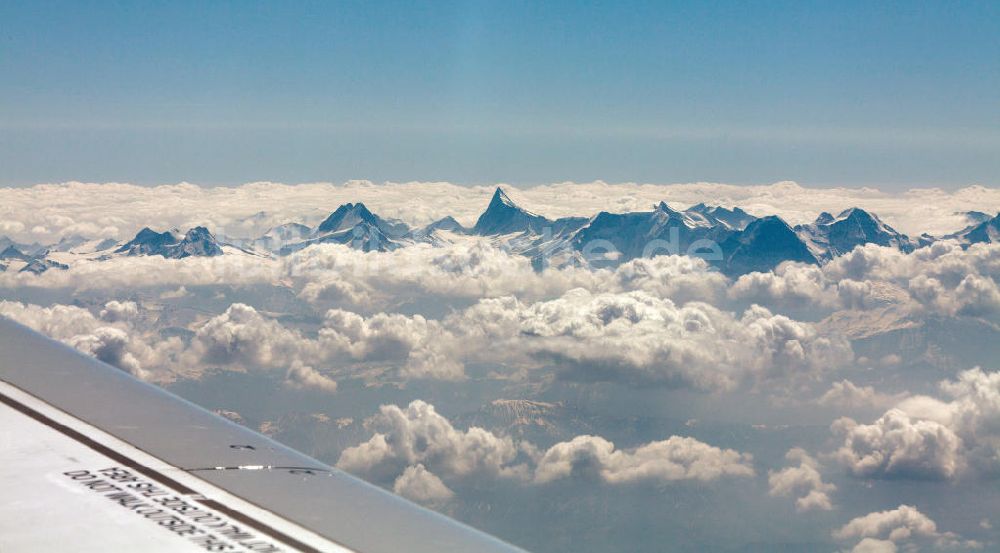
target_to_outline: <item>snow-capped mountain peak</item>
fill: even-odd
[[[738,207],[731,209],[719,206],[709,206],[704,203],[699,203],[687,209],[685,212],[690,215],[697,214],[703,217],[712,224],[723,224],[735,230],[742,230],[751,222],[757,218]]]
[[[377,225],[378,223],[376,216],[370,212],[362,202],[355,203],[349,203],[341,205],[322,222],[316,229],[314,234],[318,235],[332,233],[352,228],[358,224],[364,222],[373,225]]]
[[[831,213],[824,211],[819,215],[815,221],[815,224],[819,225],[832,223],[835,219]]]
[[[542,232],[543,228],[551,225],[551,221],[541,216],[526,210],[517,205],[501,188],[497,187],[486,210],[482,213],[473,229],[474,233],[480,235],[498,235],[529,231],[537,233]]]
[[[915,247],[909,237],[898,232],[875,215],[861,208],[854,207],[845,210],[835,217],[826,212],[822,213],[813,224],[796,226],[796,231],[817,258],[827,260],[851,251],[858,246],[871,243],[883,246],[896,248],[905,251],[911,251]]]
[[[177,244],[180,240],[180,238],[175,230],[169,230],[161,233],[153,230],[148,227],[145,227],[137,233],[133,239],[116,250],[115,253],[122,253],[128,255],[156,255],[165,248]]]
[[[965,245],[969,245],[979,243],[1000,243],[1000,212],[995,217],[989,218],[977,224],[973,224],[958,232],[945,236],[945,238],[957,240]]]
[[[741,274],[754,271],[766,271],[771,270],[784,261],[791,261],[807,263],[816,263],[817,259],[792,228],[780,217],[772,215],[753,220],[741,233],[734,235],[721,246],[726,258],[726,270],[732,274]]]
[[[409,227],[401,221],[384,219],[372,213],[362,202],[344,204],[340,206],[323,221],[313,232],[313,236],[318,237],[329,234],[334,234],[355,228],[359,225],[368,225],[376,228],[382,233],[391,238],[397,238],[406,235],[409,231]]]
[[[166,258],[178,259],[193,256],[215,256],[224,254],[221,245],[206,227],[200,226],[188,230],[182,237],[176,229],[160,233],[146,227],[139,231],[133,239],[117,249],[115,253],[131,256],[146,255],[159,255]]]
[[[10,260],[12,259],[17,260],[28,261],[31,257],[21,251],[14,245],[8,245],[0,254],[0,259],[6,260]]]

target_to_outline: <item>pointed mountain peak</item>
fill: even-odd
[[[476,234],[485,235],[505,234],[530,230],[534,232],[540,232],[542,228],[551,223],[547,219],[522,208],[512,201],[501,187],[497,187],[486,210],[482,213],[473,229]]]
[[[424,228],[428,232],[434,230],[463,231],[466,229],[455,219],[450,215],[433,222]]]
[[[206,256],[220,255],[224,252],[214,237],[207,228],[199,226],[193,228],[182,234],[179,230],[173,229],[160,233],[146,227],[139,231],[132,240],[118,248],[115,252],[131,256],[144,255],[159,255],[169,258],[181,258],[193,255]]]
[[[488,209],[496,207],[504,207],[508,208],[521,209],[507,194],[499,185],[495,190],[490,202]]]
[[[783,231],[793,232],[791,228],[784,219],[776,215],[767,215],[756,220],[749,225],[747,230],[749,231],[751,226],[757,229],[771,229]]]
[[[214,241],[216,239],[207,228],[203,226],[197,226],[188,230],[183,239],[187,241],[206,240]]]
[[[0,259],[12,259],[27,260],[30,258],[25,253],[21,252],[18,248],[13,245],[9,245],[8,247],[3,250],[0,254]]]
[[[680,212],[671,208],[665,201],[661,201],[655,206],[655,210],[663,212],[669,215],[676,215],[680,214]]]
[[[158,246],[176,244],[180,239],[177,231],[173,230],[165,231],[161,233],[155,231],[148,227],[143,227],[135,236],[131,241],[118,250],[124,251],[135,245],[143,245]]]
[[[378,217],[371,213],[363,203],[360,202],[356,203],[347,203],[340,206],[323,221],[316,229],[316,234],[323,234],[342,231],[353,227],[363,222],[372,225],[378,225],[379,221]]]
[[[358,202],[352,205],[352,211],[359,214],[365,214],[370,216],[374,214],[366,207],[364,203]],[[349,206],[352,204],[348,204]]]
[[[995,217],[985,212],[977,211],[967,211],[965,212],[956,212],[956,215],[960,215],[964,216],[970,225],[977,225],[994,218]]]
[[[815,224],[822,225],[831,223],[835,220],[833,216],[828,212],[824,211],[819,215],[815,221]]]
[[[859,222],[877,221],[877,217],[861,208],[853,207],[843,211],[838,215],[837,220],[851,220]]]
[[[143,227],[134,237],[135,240],[146,239],[156,237],[161,235],[157,232],[148,227]]]

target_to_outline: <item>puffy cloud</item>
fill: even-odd
[[[936,523],[916,508],[908,505],[901,505],[896,509],[870,513],[852,520],[839,529],[833,532],[834,537],[841,540],[860,539],[868,540],[866,548],[859,551],[876,551],[889,550],[886,545],[875,540],[888,541],[894,544],[915,542],[922,539],[943,547],[956,547],[979,548],[980,544],[974,541],[963,541],[956,534],[949,532],[939,532]]]
[[[805,306],[827,308],[834,308],[840,305],[835,282],[829,280],[821,267],[791,263],[780,264],[774,271],[765,273],[755,272],[740,276],[728,290],[729,297],[733,299],[753,302],[768,305],[781,305],[793,307],[801,307]]]
[[[296,361],[288,369],[284,383],[286,386],[297,389],[313,389],[330,393],[336,392],[338,386],[336,381],[328,377],[323,375],[313,368]]]
[[[902,400],[906,394],[887,395],[878,392],[871,386],[858,386],[849,380],[845,379],[833,383],[830,388],[817,400],[819,404],[847,409],[857,409],[886,408]]]
[[[834,455],[853,475],[864,477],[948,479],[956,475],[963,465],[961,439],[947,426],[931,420],[915,420],[899,409],[891,409],[871,425],[862,425],[849,418],[838,419],[832,426],[834,433],[843,437],[844,443]]]
[[[65,341],[77,335],[87,334],[103,324],[88,311],[80,307],[64,305],[55,305],[51,307],[43,307],[31,304],[23,304],[18,302],[0,301],[0,314],[31,328],[56,340]]]
[[[313,334],[285,325],[247,304],[233,303],[222,313],[191,325],[194,333],[180,363],[168,365],[183,374],[193,374],[205,367],[259,368],[287,370],[298,362],[304,366],[362,366],[404,379],[464,380],[466,362],[514,366],[520,371],[556,366],[564,378],[582,381],[617,381],[633,385],[661,385],[713,391],[767,383],[770,389],[787,389],[814,380],[823,372],[851,363],[853,355],[848,341],[837,334],[821,334],[814,324],[799,322],[753,305],[739,316],[694,300],[683,305],[643,291],[594,294],[577,288],[553,299],[527,303],[513,296],[485,299],[437,320],[419,314],[375,313],[367,316],[340,308],[329,309]],[[137,322],[141,311],[135,302],[111,301],[100,312],[105,321]],[[632,280],[655,280],[648,270],[653,264]],[[302,372],[291,372],[293,384],[306,375]]]
[[[304,282],[299,296],[313,303],[340,302],[350,305],[383,304],[390,300],[398,302],[401,298],[426,297],[470,300],[511,295],[530,301],[557,297],[574,288],[582,288],[612,292],[641,290],[682,303],[693,300],[714,301],[724,296],[728,282],[725,276],[712,270],[702,259],[684,256],[660,256],[650,259],[636,259],[612,269],[594,270],[572,266],[552,267],[537,272],[527,257],[512,253],[485,239],[472,240],[434,247],[422,244],[387,252],[362,252],[337,245],[326,245],[308,248],[288,258],[285,272]]]
[[[135,318],[139,312],[139,307],[137,303],[133,301],[121,301],[113,300],[106,303],[99,315],[101,319],[110,322],[125,321]]]
[[[92,291],[117,292],[121,290],[132,290],[219,285],[236,286],[255,284],[280,284],[286,273],[288,261],[270,260],[254,256],[233,254],[213,257],[192,257],[181,259],[166,259],[158,256],[114,257],[102,260],[88,259],[72,259],[68,271],[47,271],[39,275],[28,273],[0,273],[0,287],[14,288],[23,287],[35,287],[55,289],[71,289],[77,291]]]
[[[132,306],[106,304],[101,314],[106,317],[115,318],[117,322],[98,319],[88,310],[75,306],[57,305],[46,307],[16,302],[0,301],[0,315],[8,317],[50,337],[65,343],[102,361],[118,367],[144,379],[160,379],[183,351],[183,345],[178,338],[154,338],[128,325],[127,321],[116,318],[121,314],[133,312]]]
[[[1000,291],[995,276],[1000,273],[1000,244],[977,244],[965,249],[952,242],[939,242],[907,254],[891,248],[872,245],[860,246],[822,266],[787,263],[768,273],[752,273],[740,276],[726,292],[731,300],[755,302],[782,309],[810,309],[826,312],[855,309],[865,310],[892,305],[902,306],[915,314],[932,313],[947,316],[975,316],[995,319],[1000,317]]]
[[[612,292],[642,290],[683,303],[690,300],[714,301],[724,295],[728,280],[700,259],[681,256],[665,256],[630,261],[614,269],[594,270],[570,266],[535,271],[529,258],[508,252],[487,240],[471,238],[464,242],[434,246],[418,244],[388,252],[363,252],[338,244],[319,244],[280,258],[264,258],[236,253],[221,256],[166,259],[158,256],[118,257],[98,260],[86,258],[67,259],[70,269],[36,275],[29,273],[0,273],[0,286],[109,291],[159,289],[161,299],[183,298],[191,287],[265,285],[291,289],[302,299],[320,308],[337,305],[372,310],[419,299],[444,300],[467,303],[481,298],[512,295],[528,301],[557,297],[576,287]]]
[[[673,436],[665,440],[652,442],[630,450],[616,449],[613,443],[601,437],[585,435],[553,445],[540,458],[535,474],[535,482],[544,483],[575,475],[592,476],[612,484],[622,484],[642,481],[665,482],[684,480],[710,481],[725,477],[744,477],[753,475],[752,456],[734,450],[718,448],[688,437]]]
[[[820,335],[811,324],[801,323],[754,305],[739,317],[706,304],[694,302],[681,306],[643,292],[593,294],[580,288],[553,300],[525,304],[512,297],[484,300],[444,321],[457,333],[483,342],[482,356],[497,351],[563,367],[563,377],[580,380],[618,380],[632,383],[691,387],[706,390],[732,389],[748,378],[771,381],[783,387],[815,376],[819,371],[846,364],[853,358],[846,339]]]
[[[798,466],[787,467],[778,471],[769,471],[769,496],[796,497],[796,507],[798,511],[823,510],[831,510],[833,506],[829,494],[836,490],[836,486],[832,484],[823,482],[816,459],[800,448],[792,448],[786,455],[787,461],[798,462]]]
[[[18,235],[23,232],[25,228],[24,224],[18,221],[0,221],[0,233],[11,235]]]
[[[234,303],[223,313],[208,320],[196,330],[188,356],[201,364],[210,365],[274,368],[290,368],[287,375],[290,385],[321,384],[323,377],[305,365],[333,361],[369,362],[399,365],[403,378],[459,379],[463,377],[462,365],[456,360],[457,354],[445,353],[452,341],[437,321],[428,320],[419,315],[409,316],[380,313],[367,318],[352,312],[336,309],[327,313],[315,339],[304,336],[301,332],[286,327],[245,304]],[[333,384],[327,383],[319,387],[330,391]]]
[[[553,300],[526,304],[513,297],[486,299],[437,321],[418,315],[379,313],[367,316],[342,309],[329,309],[314,339],[285,327],[244,304],[233,304],[228,310],[199,326],[192,341],[190,358],[204,364],[286,368],[296,361],[313,365],[336,361],[365,364],[382,369],[391,369],[403,379],[463,380],[465,361],[514,365],[524,368],[557,365],[565,378],[580,380],[616,380],[633,384],[652,384],[689,387],[704,390],[731,389],[745,382],[766,383],[779,388],[814,379],[820,372],[851,362],[851,348],[843,337],[821,335],[812,324],[798,322],[754,305],[739,317],[697,301],[679,307],[674,302],[641,292],[593,294],[579,288]]]
[[[849,252],[834,259],[824,266],[827,277],[837,280],[848,278],[854,280],[900,281],[913,278],[921,274],[936,278],[949,287],[957,286],[968,274],[994,275],[1000,261],[1000,247],[993,244],[975,244],[964,250],[958,243],[942,241],[906,254],[892,248],[882,247],[871,244],[860,246]]]
[[[327,313],[324,325],[319,331],[319,340],[325,352],[342,352],[357,361],[393,362],[402,364],[401,375],[405,378],[432,378],[448,380],[460,379],[464,377],[463,365],[458,359],[460,351],[453,337],[439,322],[427,319],[420,315],[409,316],[381,313],[365,318],[353,312],[335,309]]]
[[[940,382],[940,390],[949,398],[944,400],[925,396],[906,397],[871,425],[861,425],[848,418],[839,419],[831,428],[845,440],[835,456],[855,475],[873,477],[953,478],[961,475],[963,470],[970,466],[986,474],[994,475],[1000,472],[1000,372],[988,372],[976,368],[960,372],[957,379]]]
[[[944,405],[947,409],[947,422],[964,441],[970,460],[980,469],[993,475],[1000,473],[1000,371],[986,372],[979,368],[961,372],[955,381],[943,381],[940,386],[942,390],[952,400]],[[931,402],[925,402],[923,406],[931,408],[922,410],[925,415],[941,417],[940,407]],[[903,407],[917,411],[916,405],[904,405]]]
[[[72,336],[68,341],[69,345],[104,362],[127,371],[141,378],[148,378],[148,374],[142,368],[140,363],[132,353],[128,351],[129,337],[127,333],[121,329],[110,327],[101,327],[96,329],[90,334]]]
[[[635,482],[712,481],[725,477],[748,477],[754,474],[751,455],[712,446],[691,438],[676,436],[625,450],[616,449],[612,442],[597,436],[584,435],[554,445],[543,452],[529,442],[515,442],[510,436],[502,436],[474,426],[464,431],[456,428],[430,404],[417,399],[404,408],[383,404],[378,414],[367,421],[366,425],[376,430],[369,440],[343,451],[337,463],[338,468],[368,477],[378,482],[391,483],[395,492],[422,502],[439,501],[451,497],[451,491],[445,482],[459,484],[469,477],[510,479],[523,483],[543,484],[574,476],[591,476],[609,484],[623,484]]]
[[[447,487],[442,480],[425,468],[423,464],[418,464],[406,468],[393,484],[393,492],[420,503],[432,505],[447,501],[454,496],[454,492]]]
[[[887,540],[881,540],[873,538],[864,538],[850,550],[850,553],[896,553],[899,549],[894,542]]]
[[[339,468],[355,473],[371,476],[378,480],[388,480],[402,474],[408,466],[421,464],[434,473],[449,478],[458,478],[475,474],[496,477],[524,477],[526,466],[515,464],[519,450],[510,437],[498,436],[481,428],[473,427],[465,431],[457,429],[444,417],[437,413],[433,405],[416,399],[404,409],[393,405],[383,405],[369,424],[379,429],[367,442],[343,451],[337,463]]]
[[[168,290],[163,292],[159,295],[160,299],[177,299],[189,296],[190,292],[183,285],[174,290]]]
[[[643,291],[662,298],[669,298],[679,304],[694,300],[710,303],[716,303],[720,301],[729,283],[727,278],[717,271],[711,270],[706,261],[700,258],[680,255],[666,255],[650,258],[640,258],[632,260],[619,266],[611,273],[610,286],[600,288],[606,292],[612,289],[620,291]]]
[[[1000,313],[1000,288],[992,278],[973,274],[966,275],[955,287],[949,287],[937,278],[920,273],[907,283],[913,297],[927,307],[937,312],[950,316],[962,315],[992,317]]]
[[[269,367],[287,367],[303,357],[312,344],[297,332],[285,328],[281,324],[258,313],[253,307],[235,302],[223,313],[210,319],[198,328],[192,341],[191,355],[205,364]]]

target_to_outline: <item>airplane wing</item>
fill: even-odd
[[[515,552],[521,550],[366,483],[216,415],[174,395],[0,317],[0,552],[9,553],[44,551],[241,552],[432,553],[465,552]]]

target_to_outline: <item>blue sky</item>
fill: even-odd
[[[0,185],[70,180],[231,184],[254,180],[294,182],[353,178],[527,184],[567,180],[758,183],[789,179],[808,185],[869,185],[892,189],[926,186],[998,185],[1000,159],[1000,2],[426,2],[369,2],[264,3],[242,2],[3,2],[0,6]]]

